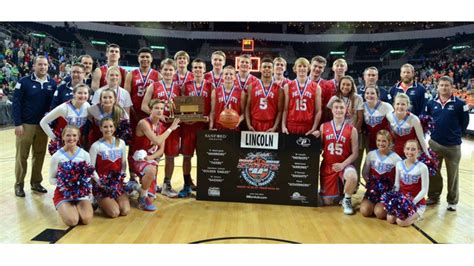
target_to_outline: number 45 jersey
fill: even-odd
[[[345,122],[344,122],[342,126],[338,131],[336,128],[333,120],[323,124],[322,140],[323,144],[323,164],[331,165],[335,163],[339,163],[343,162],[346,158],[350,156],[352,152],[351,141],[351,137],[353,126]]]

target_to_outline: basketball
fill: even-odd
[[[235,129],[237,126],[239,122],[240,117],[238,113],[235,110],[231,109],[224,109],[220,114],[218,122],[224,127],[230,129]]]

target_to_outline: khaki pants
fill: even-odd
[[[447,202],[450,204],[457,204],[459,200],[459,165],[461,157],[461,145],[449,146],[444,146],[430,139],[429,144],[430,148],[438,155],[439,163],[440,168],[435,176],[430,176],[429,186],[428,197],[434,199],[439,199],[443,188],[443,179],[441,175],[441,168],[443,160],[444,160],[446,164],[447,174]]]
[[[24,132],[22,136],[16,138],[16,150],[15,173],[16,180],[15,185],[24,186],[24,181],[27,171],[27,160],[29,156],[30,148],[32,148],[33,155],[32,156],[32,168],[30,184],[33,185],[39,184],[43,181],[42,173],[41,173],[45,155],[48,138],[47,136],[39,125],[27,124],[23,124]]]

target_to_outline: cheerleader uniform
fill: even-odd
[[[125,173],[126,169],[126,148],[125,143],[123,140],[114,137],[112,144],[108,144],[105,140],[101,139],[94,143],[90,149],[90,153],[92,165],[96,166],[96,171],[99,176],[99,180],[103,185],[108,183],[106,179],[110,173]],[[98,198],[105,197],[113,197],[109,193],[97,186],[95,186],[93,190],[94,197]],[[123,185],[120,185],[116,188],[120,191],[116,191],[118,196],[119,195],[123,194]],[[118,140],[119,144],[115,145]]]
[[[62,130],[68,125],[73,125],[77,127],[81,130],[81,134],[84,133],[84,126],[87,122],[88,111],[87,111],[90,106],[88,102],[83,103],[79,110],[69,101],[59,105],[45,116],[40,122],[41,127],[51,140],[56,140],[57,136],[61,136]],[[49,124],[57,119],[57,122],[53,130]]]
[[[369,199],[373,203],[378,203],[383,193],[390,191],[393,187],[395,179],[395,170],[397,162],[402,160],[399,155],[394,152],[390,152],[389,154],[385,156],[380,153],[378,149],[370,151],[367,155],[367,158],[364,167],[363,171],[363,175],[367,177],[367,185],[366,183],[367,190],[364,196],[365,199]],[[375,202],[370,199],[376,200],[374,199],[379,198]]]
[[[367,103],[364,103],[364,121],[367,126],[368,144],[369,150],[377,149],[376,144],[376,136],[378,131],[384,129],[389,131],[390,127],[386,115],[393,112],[393,108],[390,104],[380,101],[379,100],[373,109],[370,108]]]
[[[89,143],[94,143],[102,137],[102,134],[100,130],[100,120],[106,117],[113,117],[113,111],[110,113],[105,113],[99,103],[95,105],[91,106],[88,108],[88,112],[91,117],[92,115],[92,120],[91,129],[88,135],[88,139]],[[123,115],[120,120],[129,120],[129,116],[126,111],[122,108]],[[119,125],[115,125],[116,127]]]
[[[417,160],[412,166],[408,168],[405,163],[406,159],[398,162],[396,166],[395,191],[399,191],[404,194],[412,198],[417,207],[417,212],[421,217],[424,212],[426,208],[426,202],[425,197],[428,191],[429,181],[429,175],[427,166],[423,163]]]
[[[418,139],[413,123],[413,120],[417,120],[419,125],[419,119],[414,115],[409,112],[407,114],[400,122],[393,111],[392,113],[388,113],[386,117],[389,123],[391,131],[394,141],[394,150],[400,157],[405,158],[404,151],[404,146],[407,141],[411,139]],[[421,137],[423,138],[423,134]]]
[[[50,183],[53,185],[57,185],[57,172],[60,164],[71,161],[72,162],[84,162],[91,163],[89,153],[82,149],[83,148],[78,147],[74,155],[71,156],[62,148],[55,153],[53,155],[51,158],[49,176]],[[65,202],[76,202],[84,200],[90,200],[90,196],[86,196],[79,198],[68,199],[64,197],[60,191],[60,187],[56,187],[53,198],[53,202],[57,210],[59,206]],[[94,170],[94,177],[98,178],[97,174]]]

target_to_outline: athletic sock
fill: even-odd
[[[165,177],[164,180],[164,184],[166,184],[166,185],[170,186],[171,181],[171,177]]]
[[[345,198],[349,198],[350,199],[351,198],[351,194],[345,193]]]
[[[184,180],[184,184],[190,186],[192,182],[191,175],[189,174],[185,175],[183,175]]]

